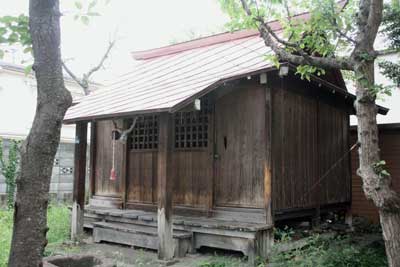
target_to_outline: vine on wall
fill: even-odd
[[[9,156],[5,157],[3,148],[3,141],[0,137],[0,174],[4,176],[6,185],[7,203],[8,209],[12,209],[14,205],[14,201],[16,186],[16,178],[18,170],[19,156],[19,147],[20,141],[14,140],[10,140],[10,145],[8,151],[8,155]]]

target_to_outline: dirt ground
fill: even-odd
[[[127,246],[121,246],[116,244],[102,243],[93,243],[90,238],[78,245],[61,245],[51,249],[51,255],[88,254],[101,256],[111,260],[119,267],[157,267],[166,266],[165,264],[161,263],[157,260],[157,251],[138,249]],[[211,252],[191,254],[187,254],[186,257],[177,259],[177,262],[170,266],[179,267],[197,267],[208,266],[207,263],[218,261],[218,262],[222,261],[229,264],[228,266],[242,267],[248,266],[247,262],[241,260],[240,256],[234,255],[216,256],[212,254],[212,250]]]

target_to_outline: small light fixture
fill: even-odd
[[[250,80],[251,78],[251,76],[247,76],[247,79]]]
[[[201,109],[201,100],[199,99],[195,99],[194,102],[194,109],[198,111],[202,110]]]
[[[280,77],[287,76],[289,72],[289,67],[286,65],[282,65],[279,70],[279,75]]]
[[[267,74],[265,73],[261,73],[260,76],[260,84],[267,84]]]

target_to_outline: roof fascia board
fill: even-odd
[[[88,121],[86,122],[95,121],[108,120],[117,119],[128,118],[137,115],[143,115],[156,113],[171,112],[170,108],[162,108],[158,109],[144,110],[140,110],[129,112],[117,113],[101,115],[97,115],[91,116],[81,117],[73,119],[64,119],[63,122],[65,124],[75,124],[73,123]]]

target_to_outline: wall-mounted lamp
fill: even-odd
[[[194,102],[194,108],[196,111],[200,111],[201,109],[201,100],[199,99],[195,99]]]
[[[261,73],[260,76],[260,84],[267,84],[267,74],[265,73]]]
[[[280,77],[287,76],[289,72],[289,66],[285,65],[284,65],[280,67],[279,71],[279,75]]]

